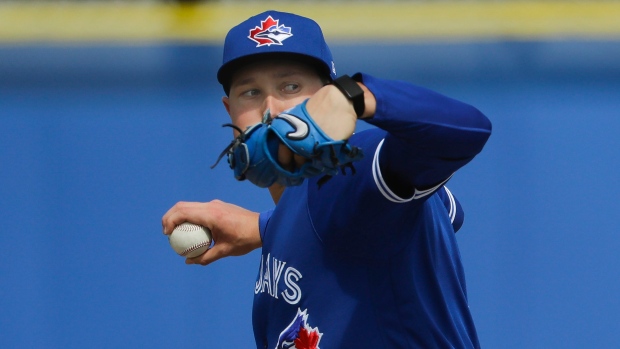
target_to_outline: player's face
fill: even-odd
[[[223,102],[234,124],[244,130],[249,126],[259,123],[267,109],[274,116],[289,108],[293,107],[313,95],[322,87],[323,83],[315,70],[304,64],[281,60],[261,62],[245,66],[234,74],[232,78],[229,97],[223,97]]]

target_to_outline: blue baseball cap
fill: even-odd
[[[321,28],[314,20],[294,14],[270,10],[251,17],[230,30],[225,39],[222,64],[217,73],[218,80],[223,86],[228,95],[233,72],[240,66],[262,59],[282,58],[300,61],[310,64],[317,68],[319,72],[332,79],[336,79],[336,71],[331,52],[325,41]]]

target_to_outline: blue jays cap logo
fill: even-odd
[[[308,314],[307,313],[307,309],[302,311],[298,308],[297,314],[293,320],[281,333],[278,339],[278,342],[275,349],[320,349],[318,345],[322,336],[317,327],[313,328],[307,323]]]
[[[294,35],[291,32],[291,27],[287,27],[279,24],[279,20],[274,20],[270,15],[263,21],[261,21],[261,26],[250,30],[248,38],[257,43],[257,47],[275,45],[282,45],[282,41]]]

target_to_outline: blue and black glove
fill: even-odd
[[[240,133],[222,153],[217,162],[224,156],[228,154],[228,161],[236,179],[241,180],[247,179],[254,184],[260,187],[268,187],[275,183],[287,186],[293,186],[300,185],[304,179],[320,175],[325,176],[319,181],[319,185],[349,166],[354,171],[352,163],[363,158],[363,153],[360,148],[350,145],[347,140],[336,141],[327,136],[312,119],[306,109],[307,100],[302,103],[272,118],[268,113],[263,118],[262,122],[249,127],[244,131],[231,124],[224,125],[236,128]],[[285,169],[277,162],[278,147],[281,142],[294,153],[308,159],[302,166],[291,171]]]

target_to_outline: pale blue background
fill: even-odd
[[[228,258],[208,267],[187,266],[173,252],[161,232],[160,217],[177,201],[205,201],[217,198],[259,211],[272,206],[267,193],[234,180],[225,162],[214,170],[208,169],[230,138],[230,131],[219,126],[228,120],[220,101],[222,93],[214,78],[221,52],[218,47],[183,45],[99,45],[73,46],[54,45],[0,46],[0,348],[252,348],[251,308],[259,251],[240,258]],[[484,348],[608,348],[618,346],[620,329],[620,264],[617,222],[619,213],[620,49],[619,42],[503,42],[458,44],[364,45],[332,44],[340,74],[361,70],[375,75],[414,82],[475,105],[493,120],[494,132],[483,153],[448,183],[465,208],[465,224],[458,236],[467,277],[471,307]]]

